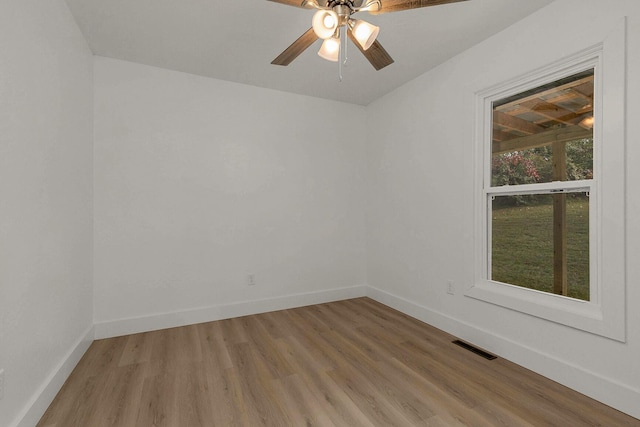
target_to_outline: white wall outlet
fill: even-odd
[[[0,399],[1,401],[4,397],[4,383],[5,385],[4,376],[4,369],[0,369]]]
[[[452,280],[448,280],[447,283],[447,293],[453,295],[455,294],[455,290],[454,283]]]
[[[248,286],[253,286],[257,283],[255,283],[255,279],[254,274],[248,274],[247,277],[247,282]]]

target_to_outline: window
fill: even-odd
[[[477,98],[475,233],[475,279],[464,295],[480,300],[621,341],[625,341],[625,262],[624,215],[625,175],[624,171],[625,81],[625,28],[619,28],[603,43],[528,74],[479,92]]]
[[[522,93],[493,101],[492,106],[490,177],[485,182],[490,233],[488,244],[490,280],[583,300],[590,301],[590,226],[589,221],[590,197],[594,192],[593,131],[594,121],[594,68],[548,83]]]

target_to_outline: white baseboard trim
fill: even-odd
[[[201,323],[254,314],[299,307],[365,296],[367,292],[365,285],[334,289],[308,293],[287,295],[278,297],[256,300],[244,301],[177,312],[173,312],[95,323],[95,339],[100,339],[169,328]]]
[[[37,424],[71,373],[94,340],[94,329],[93,325],[86,330],[56,367],[52,371],[39,388],[21,412],[15,419],[11,426],[16,427],[32,427]]]
[[[640,390],[586,370],[578,366],[492,333],[415,303],[382,290],[368,286],[367,291],[367,296],[379,302],[449,333],[526,368],[623,412],[640,419]]]

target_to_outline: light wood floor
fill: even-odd
[[[359,426],[640,426],[639,421],[500,358],[490,361],[452,344],[454,337],[366,298],[350,300],[96,341],[92,345],[39,423],[38,427],[167,426]]]

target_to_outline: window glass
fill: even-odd
[[[500,282],[589,301],[589,199],[586,192],[564,194],[538,194],[494,196],[492,201],[491,230],[491,279]],[[554,224],[554,212],[558,209],[564,209],[565,224]],[[555,250],[564,251],[564,255],[554,259]],[[565,241],[558,244],[558,238]]]
[[[593,175],[593,117],[594,71],[592,69],[531,90],[493,102],[492,143],[491,186],[497,186],[592,179]]]

